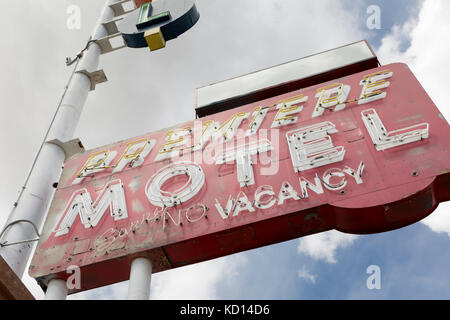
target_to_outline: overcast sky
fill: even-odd
[[[450,45],[447,40],[450,33],[450,2],[446,0],[411,1],[351,0],[290,1],[244,0],[231,2],[222,0],[196,0],[201,18],[193,29],[168,44],[165,49],[150,53],[147,49],[126,49],[102,56],[101,65],[110,80],[90,94],[75,134],[90,149],[194,119],[195,88],[367,38],[377,53],[382,64],[404,62],[408,64],[446,118],[450,119],[449,61]],[[332,231],[153,275],[151,299],[355,299],[450,298],[450,214],[448,205],[442,205],[424,221],[396,231],[368,236],[354,236]],[[0,100],[2,113],[0,119],[0,164],[4,176],[0,180],[0,225],[3,225],[23,183],[71,72],[64,62],[67,56],[72,56],[84,47],[103,4],[104,0],[27,0],[3,7],[0,14],[3,30],[0,57]],[[127,281],[115,285],[70,296],[69,299],[126,299]],[[368,290],[366,268],[371,265],[380,266],[382,281],[380,290]],[[381,10],[381,29],[367,28],[368,7],[377,4]],[[68,8],[73,4],[81,9],[81,29],[67,28]],[[31,278],[25,276],[24,281],[38,299],[44,295]]]

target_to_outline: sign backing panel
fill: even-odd
[[[82,291],[128,279],[131,259],[138,256],[148,256],[157,272],[332,229],[358,234],[374,233],[395,229],[420,220],[432,212],[438,204],[450,198],[449,125],[405,64],[392,64],[258,102],[76,155],[67,160],[37,249],[30,267],[30,274],[43,284],[53,276],[68,278],[67,268],[74,265],[81,267]]]

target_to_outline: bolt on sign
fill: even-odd
[[[405,64],[391,64],[271,98],[212,115],[165,130],[151,133],[73,156],[67,160],[44,227],[43,232],[29,271],[43,286],[52,277],[68,278],[66,270],[71,264],[81,267],[82,291],[128,279],[131,259],[141,255],[152,260],[154,273],[254,248],[332,229],[355,234],[377,233],[402,227],[420,220],[432,212],[442,202],[450,199],[450,141],[450,129],[447,122]]]

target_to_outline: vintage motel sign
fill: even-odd
[[[405,64],[391,64],[259,101],[182,124],[168,130],[155,132],[76,155],[67,160],[38,246],[29,271],[43,286],[52,276],[67,278],[66,269],[72,265],[80,266],[82,273],[82,291],[128,279],[131,260],[137,256],[150,258],[157,272],[307,235],[333,229],[356,234],[375,233],[399,228],[420,220],[432,212],[442,202],[450,199],[450,126]]]

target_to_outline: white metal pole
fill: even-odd
[[[66,281],[65,281],[61,279],[53,279],[49,281],[45,297],[45,300],[65,300],[67,296],[67,286]]]
[[[152,272],[152,265],[151,261],[146,258],[139,257],[133,260],[131,264],[131,268],[130,275],[128,291],[128,300],[149,300]]]
[[[53,183],[58,181],[65,158],[64,149],[54,144],[46,142],[39,153],[28,180],[19,199],[9,217],[6,225],[8,226],[0,240],[1,244],[11,244],[36,238],[36,228],[39,229],[43,221],[54,190]],[[90,89],[90,79],[82,73],[75,73],[68,86],[64,97],[49,131],[46,141],[57,139],[62,142],[71,140]],[[0,254],[14,271],[18,277],[22,278],[33,247],[30,241],[18,244],[0,247]],[[97,71],[101,49],[97,43],[91,42],[78,64],[76,71],[85,70],[89,72]],[[102,23],[111,20],[114,16],[114,12],[110,6],[119,0],[107,0],[90,39],[96,40],[108,35]],[[58,282],[51,281],[52,284]]]

